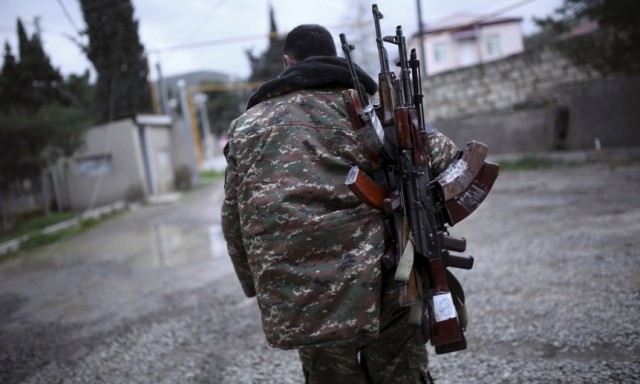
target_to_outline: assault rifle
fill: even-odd
[[[395,36],[387,36],[383,40],[398,46],[400,73],[399,78],[396,82],[396,102],[395,115],[398,165],[398,174],[401,178],[404,204],[395,208],[401,210],[408,221],[411,235],[406,249],[413,249],[414,268],[420,283],[424,283],[427,292],[422,292],[422,302],[426,303],[429,326],[429,338],[434,348],[465,341],[452,295],[449,289],[445,267],[438,240],[438,223],[436,219],[436,207],[430,188],[430,170],[424,144],[428,142],[428,132],[414,98],[413,89],[417,89],[413,84],[410,76],[409,61],[406,54],[406,45],[401,26],[397,26]],[[414,76],[413,82],[420,80]],[[423,284],[417,284],[420,289]]]
[[[449,252],[465,252],[467,240],[448,235],[446,224],[453,225],[468,216],[484,200],[497,176],[498,165],[484,162],[487,146],[473,141],[453,164],[435,179],[431,175],[427,150],[430,138],[436,131],[425,121],[422,98],[420,67],[415,49],[407,59],[405,38],[399,25],[394,36],[381,37],[379,20],[383,17],[377,6],[372,5],[381,70],[379,77],[380,106],[375,107],[370,104],[360,86],[350,54],[354,47],[347,43],[345,35],[340,35],[343,50],[351,71],[354,89],[342,92],[351,123],[369,158],[375,165],[374,180],[356,166],[352,168],[345,183],[363,202],[384,212],[387,227],[393,235],[395,252],[396,280],[403,284],[401,291],[401,305],[411,307],[410,323],[423,325],[423,334],[428,335],[438,354],[465,349],[464,327],[456,308],[458,298],[451,295],[449,284],[459,285],[445,267],[472,269],[473,257],[457,256]],[[387,53],[382,42],[398,45],[399,78],[389,69]],[[425,313],[429,323],[424,321]]]
[[[381,33],[380,20],[384,16],[379,10],[377,4],[373,4],[372,9],[376,33],[376,40],[381,69],[378,77],[379,93],[379,97],[380,105],[376,110],[379,118],[384,126],[392,126],[394,123],[395,93],[394,89],[395,73],[389,69],[388,55],[383,42],[383,38]]]

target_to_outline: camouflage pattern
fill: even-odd
[[[316,89],[296,91],[273,97],[253,107],[232,123],[227,158],[228,164],[225,185],[225,199],[222,210],[222,225],[230,256],[245,293],[249,296],[256,296],[261,311],[264,332],[270,345],[286,349],[317,344],[350,344],[377,334],[380,328],[381,294],[381,257],[384,251],[384,230],[380,213],[363,204],[343,184],[351,165],[357,165],[368,171],[372,166],[365,157],[349,124],[339,88]],[[430,155],[438,173],[451,161],[457,149],[447,138],[439,134],[431,143]]]
[[[409,310],[399,306],[399,298],[398,285],[394,283],[391,273],[382,273],[386,275],[384,288],[381,317],[381,330],[378,336],[362,342],[344,346],[309,346],[300,348],[299,354],[307,384],[339,383],[416,384],[433,383],[428,369],[428,359],[426,345],[418,342],[415,336],[416,327],[408,322]]]

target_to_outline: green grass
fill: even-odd
[[[78,216],[78,212],[64,212],[60,213],[53,213],[48,217],[36,217],[22,222],[12,229],[11,230],[0,235],[0,243],[14,239],[21,236],[34,234],[47,227],[73,218]]]
[[[8,241],[24,235],[30,235],[26,241],[22,242],[18,251],[10,252],[0,256],[0,262],[13,258],[18,256],[21,252],[57,242],[66,239],[70,238],[82,233],[95,226],[101,222],[122,213],[124,211],[119,211],[105,215],[98,219],[89,219],[81,221],[79,225],[62,230],[54,233],[46,234],[41,233],[41,230],[51,225],[74,218],[79,215],[75,212],[58,213],[53,214],[49,217],[39,217],[26,221],[9,232],[4,234],[0,238],[0,242]]]
[[[210,170],[208,171],[200,171],[199,175],[200,177],[200,181],[201,185],[207,185],[215,182],[223,178],[224,178],[225,172],[223,171],[218,171]]]

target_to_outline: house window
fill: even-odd
[[[491,56],[502,54],[501,53],[500,35],[496,34],[491,34],[493,35],[488,35],[486,39],[487,49],[487,53]]]
[[[460,55],[459,64],[463,66],[473,65],[478,62],[477,47],[476,40],[473,38],[466,38],[458,41],[459,45],[459,51]]]
[[[94,156],[89,156],[77,159],[76,162],[76,168],[79,175],[89,177],[94,177],[111,174],[113,171],[113,167],[111,155],[98,155]]]
[[[440,42],[434,44],[434,59],[436,63],[445,63],[449,61],[449,46],[447,42]]]

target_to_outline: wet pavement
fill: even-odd
[[[175,204],[143,207],[137,211],[124,213],[75,238],[61,241],[32,252],[26,252],[20,257],[0,265],[2,293],[17,291],[26,302],[12,315],[16,318],[46,322],[51,321],[75,322],[108,317],[116,319],[131,315],[135,316],[155,310],[162,305],[163,294],[201,287],[231,271],[220,225],[220,203],[222,188],[218,186],[191,192],[181,201]]]
[[[220,228],[220,206],[223,192],[221,182],[190,192],[175,204],[147,206],[120,214],[77,236],[0,263],[0,383],[303,383],[297,352],[270,349],[265,342],[255,299],[245,299],[229,261]],[[468,253],[477,257],[473,270],[456,273],[467,291],[471,317],[468,351],[436,357],[431,348],[430,365],[438,383],[629,383],[640,381],[640,331],[636,323],[640,312],[640,255],[638,250],[640,225],[640,161],[616,164],[597,163],[578,166],[501,174],[490,196],[472,216],[452,229],[452,235],[467,237]]]

